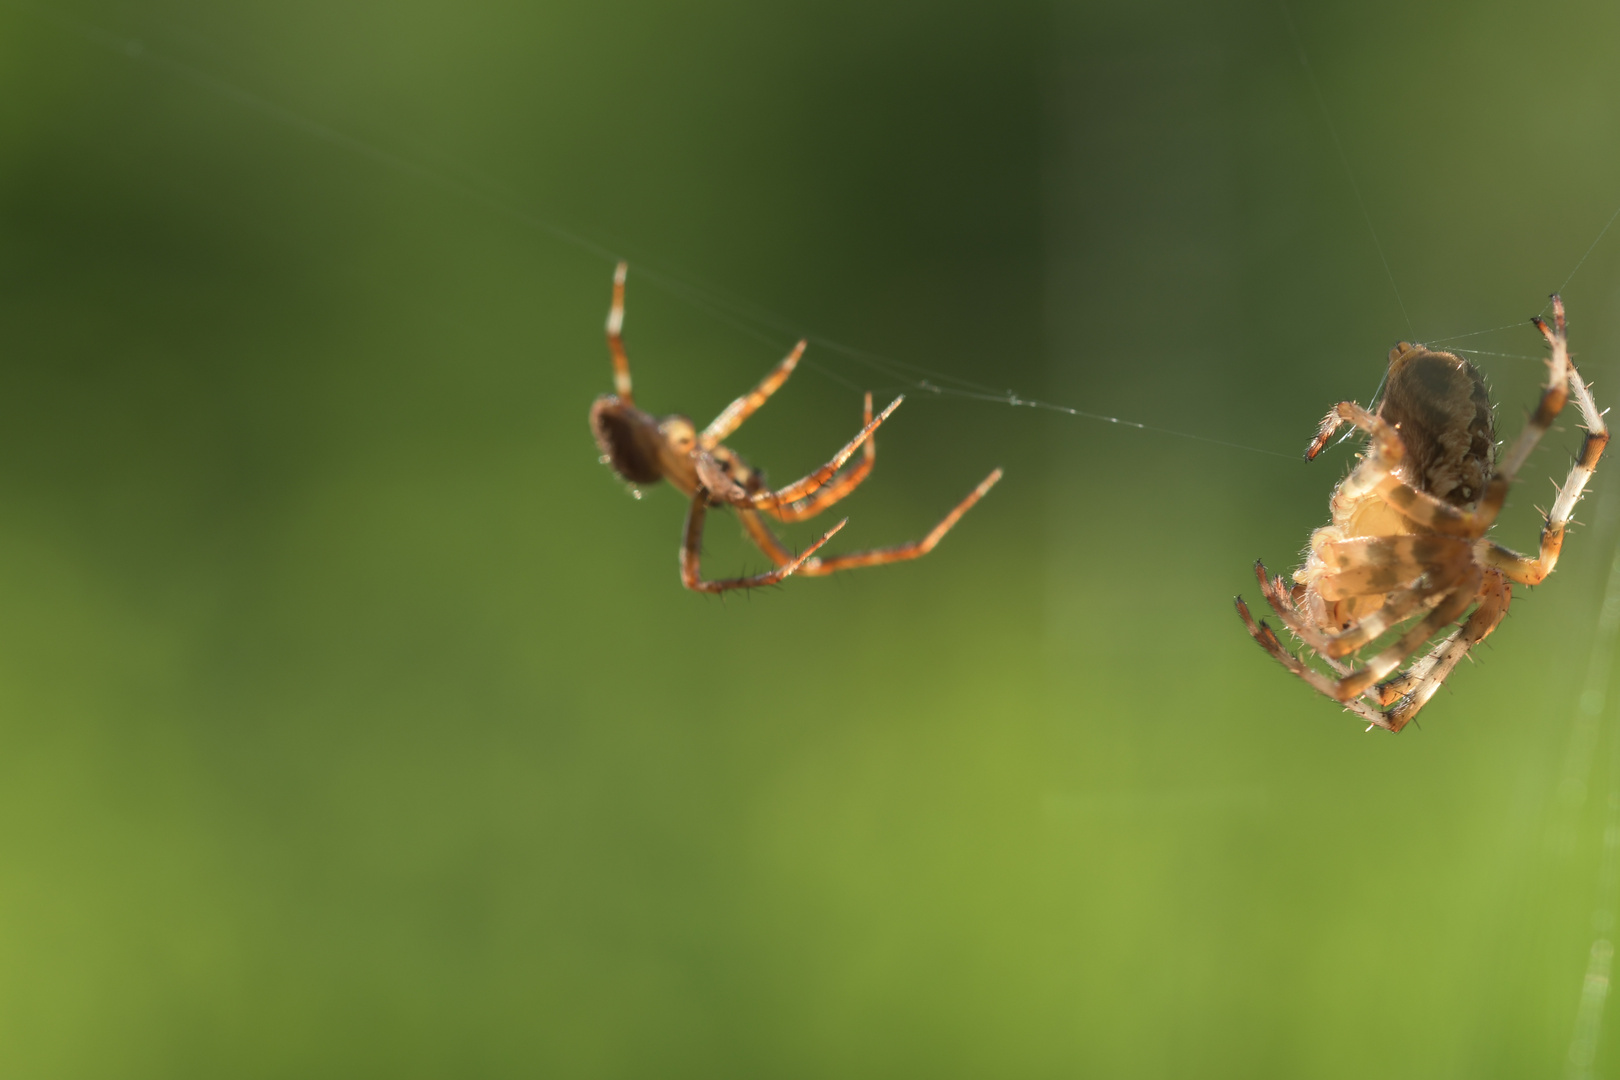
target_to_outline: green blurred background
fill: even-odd
[[[1259,652],[1230,611],[1257,555],[1288,569],[1352,451],[1308,467],[1295,456],[1328,403],[1372,394],[1391,343],[1514,326],[1476,339],[1510,433],[1534,395],[1540,348],[1526,320],[1570,274],[1620,199],[1620,9],[1611,4],[1301,4],[1293,14],[1401,296],[1398,302],[1281,13],[1273,4],[669,4],[5,2],[0,28],[0,1072],[13,1077],[336,1076],[1550,1076],[1564,1069],[1594,927],[1607,756],[1571,742],[1620,505],[1609,461],[1558,569],[1401,738],[1370,735]],[[889,425],[835,551],[916,537],[993,465],[1008,477],[927,560],[714,601],[678,587],[679,496],[659,487],[638,502],[597,462],[585,410],[612,382],[601,335],[612,262],[592,245],[632,259],[627,335],[642,404],[706,420],[806,333],[1024,395],[1281,453],[1279,457],[1032,410],[915,392]],[[732,444],[784,480],[816,464],[856,426],[860,388],[896,381],[825,345]],[[1567,285],[1574,345],[1606,401],[1620,379],[1620,236],[1608,236]],[[1524,547],[1577,439],[1572,420],[1533,458],[1502,535]],[[725,515],[710,524],[706,568],[717,576],[762,568]],[[772,327],[691,299],[729,290],[781,317]],[[1598,1046],[1597,1071],[1620,1076],[1620,1021]]]

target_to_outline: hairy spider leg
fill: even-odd
[[[1377,692],[1380,704],[1392,707],[1385,712],[1387,730],[1398,732],[1422,709],[1464,655],[1491,633],[1505,616],[1511,599],[1511,587],[1501,573],[1487,570],[1480,591],[1481,603],[1464,623],[1445,638],[1406,673],[1378,685]]]
[[[698,442],[701,447],[711,450],[719,444],[765,403],[774,392],[781,387],[793,372],[806,347],[806,341],[800,340],[788,355],[771,370],[755,388],[731,402],[699,435]]]
[[[794,523],[814,516],[853,492],[864,480],[874,467],[876,454],[875,434],[868,437],[863,445],[863,457],[855,465],[839,475],[807,499],[787,506],[764,508],[771,516],[785,523]],[[872,420],[872,396],[867,392],[864,399],[863,424],[870,424]]]
[[[1381,608],[1364,616],[1347,628],[1336,633],[1324,634],[1300,618],[1292,603],[1282,591],[1282,579],[1269,580],[1264,565],[1257,562],[1256,571],[1264,596],[1288,628],[1308,646],[1314,650],[1343,677],[1352,669],[1336,661],[1370,643],[1413,615],[1437,606],[1451,585],[1450,581],[1424,587],[1416,586],[1375,590],[1387,594],[1388,599]],[[1423,567],[1411,567],[1407,580],[1415,580],[1425,573]]]
[[[1317,642],[1327,640],[1300,617],[1293,595],[1282,576],[1271,578],[1262,561],[1256,560],[1255,570],[1264,597],[1288,629],[1307,645],[1323,654],[1323,659],[1335,673],[1341,676],[1349,674],[1351,667],[1324,653],[1322,645]]]
[[[958,521],[1002,476],[1002,470],[998,468],[989,475],[922,539],[894,546],[826,557],[815,557],[803,561],[798,571],[805,576],[822,576],[842,570],[879,565],[918,558],[930,552]],[[750,510],[739,509],[738,514],[749,536],[772,561],[780,566],[789,556],[766,522],[756,513]]]
[[[1252,637],[1288,670],[1308,683],[1319,692],[1327,696],[1337,698],[1334,691],[1335,681],[1310,668],[1284,646],[1264,620],[1255,621],[1241,595],[1233,599],[1238,613]],[[1380,712],[1363,701],[1351,699],[1340,702],[1345,708],[1372,724],[1388,728],[1388,722]]]
[[[624,295],[627,272],[627,262],[621,260],[616,266],[613,283],[612,300],[606,323],[606,336],[614,369],[616,395],[627,405],[634,405],[629,364],[622,337],[624,314]]]
[[[875,418],[864,426],[861,432],[849,442],[825,465],[797,481],[775,491],[743,492],[733,495],[723,495],[711,492],[710,497],[739,509],[768,509],[799,501],[811,495],[827,484],[844,464],[905,399],[903,395],[894,400]]]
[[[713,581],[703,579],[701,573],[701,544],[707,505],[707,494],[699,488],[689,504],[680,556],[681,583],[690,590],[707,593],[718,593],[735,589],[760,587],[774,584],[793,574],[823,545],[847,523],[847,519],[841,520],[824,534],[802,554],[788,559],[774,570],[751,576]]]
[[[1320,692],[1346,705],[1396,669],[1400,663],[1442,628],[1462,614],[1478,595],[1481,574],[1475,572],[1463,586],[1451,590],[1428,615],[1394,642],[1376,654],[1361,667],[1335,680],[1308,667],[1284,647],[1264,621],[1256,623],[1240,596],[1236,600],[1237,609],[1251,635],[1289,669]]]
[[[1476,556],[1482,562],[1499,570],[1513,581],[1528,585],[1538,584],[1553,571],[1559,557],[1567,524],[1610,438],[1601,412],[1597,409],[1589,388],[1567,357],[1564,310],[1560,298],[1555,295],[1553,299],[1555,322],[1552,328],[1538,318],[1535,322],[1553,349],[1555,366],[1559,355],[1565,356],[1570,390],[1580,410],[1586,433],[1578,456],[1546,517],[1540,537],[1538,557],[1533,559],[1498,544],[1482,540],[1476,547]]]

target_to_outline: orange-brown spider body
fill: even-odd
[[[1555,295],[1553,325],[1534,319],[1550,347],[1549,377],[1536,411],[1499,464],[1494,459],[1494,422],[1488,392],[1477,368],[1459,356],[1401,342],[1391,353],[1384,394],[1376,414],[1345,401],[1329,412],[1305,456],[1312,460],[1342,424],[1354,424],[1368,436],[1367,451],[1331,496],[1331,522],[1313,532],[1305,561],[1290,585],[1255,564],[1262,593],[1285,626],[1330,669],[1331,675],[1311,667],[1284,647],[1264,620],[1256,623],[1240,596],[1235,606],[1253,638],[1288,669],[1374,726],[1397,732],[1419,712],[1464,655],[1493,631],[1508,610],[1512,583],[1535,585],[1553,571],[1568,522],[1609,438],[1590,391],[1569,359],[1563,303]],[[1572,394],[1588,430],[1581,451],[1545,520],[1537,557],[1523,556],[1486,538],[1518,471]],[[1445,636],[1404,671],[1398,668],[1442,632]],[[1394,638],[1358,662],[1357,656],[1391,634]]]
[[[722,443],[790,377],[806,346],[802,340],[753,390],[731,402],[701,433],[685,415],[654,416],[635,406],[627,356],[622,337],[626,267],[622,262],[616,271],[606,334],[615,372],[615,393],[597,398],[590,409],[590,425],[605,462],[630,484],[650,484],[665,479],[690,501],[679,559],[683,586],[708,593],[773,584],[794,573],[822,575],[844,569],[912,559],[928,553],[965,512],[1001,478],[997,468],[922,540],[886,548],[819,558],[814,553],[846,523],[842,520],[800,555],[792,555],[775,536],[761,514],[791,523],[814,516],[855,490],[875,464],[874,432],[904,400],[898,397],[874,418],[870,393],[866,397],[863,429],[823,466],[794,483],[773,491],[758,470]],[[734,508],[748,536],[774,564],[775,569],[753,576],[713,581],[702,578],[700,566],[701,537],[707,509],[725,506]],[[861,460],[846,470],[842,468],[857,450],[865,448]]]

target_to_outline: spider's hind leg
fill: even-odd
[[[968,510],[1002,478],[1002,469],[994,470],[935,526],[924,538],[890,547],[816,558],[805,563],[801,571],[808,576],[820,576],[847,569],[879,565],[918,558],[928,554]]]
[[[701,542],[707,507],[707,493],[700,488],[694,495],[689,505],[680,554],[681,583],[690,590],[708,593],[718,593],[735,589],[759,587],[775,584],[794,573],[823,545],[846,524],[847,519],[837,523],[804,552],[796,557],[788,557],[773,570],[753,576],[713,581],[703,579],[701,573]]]

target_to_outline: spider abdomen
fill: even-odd
[[[1386,388],[1377,414],[1397,429],[1408,456],[1398,471],[1411,486],[1460,507],[1478,501],[1494,466],[1494,418],[1488,390],[1480,372],[1472,363],[1456,355],[1402,342],[1390,351]]]

